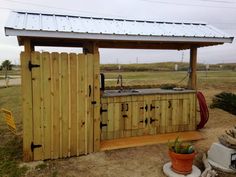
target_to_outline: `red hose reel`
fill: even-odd
[[[197,129],[202,129],[208,121],[209,117],[209,112],[205,98],[203,94],[201,93],[203,92],[197,92],[197,97],[199,105],[200,111],[200,115],[201,119],[198,125],[197,124]]]

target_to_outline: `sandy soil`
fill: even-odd
[[[167,153],[167,145],[163,144],[159,144],[161,145],[156,145],[132,148],[115,150],[111,151],[95,153],[85,156],[77,157],[66,159],[50,161],[46,161],[44,167],[29,171],[25,176],[34,177],[81,177],[161,177],[165,176],[162,171],[162,168],[165,163],[169,161]],[[217,137],[225,131],[225,129],[231,128],[234,125],[236,125],[236,116],[230,114],[221,110],[217,109],[210,109],[210,118],[205,128],[201,130],[207,138],[205,139],[194,143],[198,152],[197,157],[194,163],[203,171],[203,166],[201,161],[202,153],[207,151],[210,146],[213,142],[217,142]],[[207,89],[203,90],[203,93],[208,96],[206,98],[209,105],[214,94],[221,92],[221,88],[217,89]],[[226,177],[231,177],[236,176],[231,174],[226,174],[219,172],[219,176]],[[236,92],[236,90],[232,88],[228,88],[227,91]]]
[[[20,85],[21,83],[21,78],[17,77],[19,78],[11,78],[9,81],[8,85],[11,86],[16,85]],[[0,87],[4,87],[6,84],[6,83],[5,79],[1,79],[0,82]]]

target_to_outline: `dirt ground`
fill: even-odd
[[[156,145],[132,148],[122,149],[103,152],[95,153],[85,156],[77,157],[66,159],[50,161],[46,161],[43,165],[38,165],[38,168],[33,170],[29,170],[25,176],[32,177],[105,177],[164,177],[162,170],[164,164],[169,161],[167,153],[167,144],[159,144],[161,145]],[[207,151],[211,144],[218,141],[217,137],[225,131],[225,129],[231,128],[234,125],[236,125],[236,116],[230,114],[224,111],[217,109],[210,109],[210,117],[209,121],[204,129],[200,130],[204,135],[206,139],[194,142],[196,149],[198,152],[197,157],[194,163],[203,171],[203,166],[201,160],[203,153]],[[201,91],[207,96],[206,98],[209,105],[213,96],[223,90],[220,88],[215,89],[209,88]],[[219,172],[219,177],[235,177],[235,174],[228,174]],[[236,89],[232,88],[224,89],[226,91],[230,91],[236,93]]]

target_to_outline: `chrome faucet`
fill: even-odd
[[[122,75],[118,75],[117,82],[118,85],[120,82],[120,90],[123,90],[123,82]]]

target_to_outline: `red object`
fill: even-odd
[[[172,151],[169,151],[169,155],[171,159],[172,167],[171,167],[173,171],[179,174],[181,174],[186,175],[191,173],[192,171],[193,160],[194,160],[196,153],[194,152],[190,154],[179,154]]]
[[[199,104],[200,112],[201,121],[200,122],[197,126],[197,129],[199,129],[203,128],[208,121],[209,117],[209,112],[205,98],[203,94],[201,93],[203,92],[197,92],[197,96]]]

